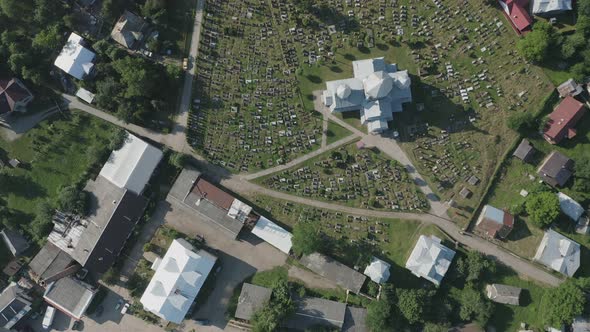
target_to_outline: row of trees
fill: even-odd
[[[291,297],[291,288],[287,280],[283,279],[279,279],[272,288],[272,296],[268,304],[255,312],[251,320],[252,328],[252,332],[270,332],[277,331],[281,323],[287,316],[293,312],[294,308],[294,304]]]

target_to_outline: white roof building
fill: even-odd
[[[92,103],[95,97],[95,94],[83,88],[79,88],[77,92],[76,93],[76,97],[77,97],[90,104]]]
[[[261,216],[252,231],[252,233],[267,242],[281,251],[288,255],[291,249],[292,245],[292,234],[287,231],[263,216]]]
[[[140,300],[145,309],[168,321],[179,324],[183,321],[187,313],[216,262],[216,257],[202,250],[195,254],[193,247],[183,239],[175,239],[159,264],[154,275]]]
[[[572,0],[533,0],[531,8],[533,14],[538,15],[551,15],[559,13],[564,11],[573,10],[572,4]]]
[[[375,257],[372,257],[371,263],[365,268],[364,273],[367,276],[373,281],[380,284],[387,282],[390,276],[390,269],[391,265],[388,263]]]
[[[441,244],[441,239],[434,236],[426,237],[428,236],[421,235],[416,244],[406,264],[406,268],[410,270],[416,276],[425,278],[438,286],[448,270],[455,255],[455,251],[448,248]]]
[[[559,233],[551,229],[546,231],[534,257],[535,260],[554,270],[570,277],[574,275],[580,265],[580,245]]]
[[[104,165],[99,174],[120,188],[124,188],[138,195],[142,193],[152,174],[163,156],[163,152],[131,134],[128,133],[124,144],[120,149],[112,152],[108,160]]]
[[[91,73],[94,67],[94,63],[93,62],[96,56],[95,53],[83,46],[83,38],[72,31],[67,42],[53,64],[70,75],[80,80],[82,80]]]
[[[337,112],[360,111],[360,119],[362,124],[367,125],[369,132],[374,133],[379,133],[388,129],[387,121],[393,121],[393,113],[402,111],[402,104],[412,102],[411,87],[411,80],[407,71],[399,71],[395,64],[386,64],[384,58],[378,58],[353,61],[354,78],[331,81],[326,82],[326,89],[323,95],[324,103],[333,113]]]
[[[580,219],[584,212],[584,208],[577,202],[570,197],[559,191],[558,196],[561,211],[571,219],[576,222]]]

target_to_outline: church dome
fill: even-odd
[[[371,74],[363,81],[365,93],[369,99],[380,99],[386,97],[391,91],[394,83],[392,78],[383,71],[379,71]]]
[[[336,95],[341,99],[346,99],[351,93],[351,88],[346,84],[342,84],[338,86],[336,90]]]

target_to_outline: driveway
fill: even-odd
[[[249,232],[243,232],[238,240],[230,239],[212,226],[201,216],[196,212],[192,213],[183,208],[176,206],[176,203],[162,202],[153,215],[161,217],[164,224],[190,236],[201,235],[205,238],[207,246],[219,250],[218,255],[222,269],[216,276],[214,289],[205,302],[196,311],[193,316],[194,319],[208,319],[212,325],[205,327],[196,325],[192,320],[186,320],[184,330],[189,331],[193,328],[198,331],[220,331],[226,329],[228,321],[225,316],[227,306],[235,288],[248,277],[259,271],[268,270],[285,264],[287,256]]]

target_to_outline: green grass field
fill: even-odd
[[[352,134],[349,130],[341,126],[334,122],[330,121],[328,123],[328,130],[326,134],[327,136],[327,143],[328,145],[348,136]]]
[[[7,186],[0,188],[0,193],[12,213],[12,217],[16,219],[26,232],[27,226],[34,217],[35,206],[44,199],[55,200],[59,187],[77,183],[82,179],[88,178],[90,169],[89,154],[96,153],[107,146],[113,128],[110,124],[90,117],[84,114],[75,112],[64,117],[59,114],[43,122],[19,139],[13,142],[0,141],[0,158],[6,159],[17,158],[22,162],[22,168],[5,170],[10,179]]]

